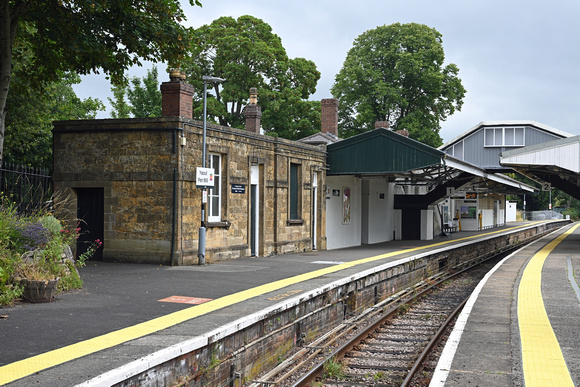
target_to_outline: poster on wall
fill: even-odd
[[[351,209],[350,196],[350,188],[348,187],[343,187],[343,217],[342,224],[349,224],[350,222],[350,213]]]
[[[476,219],[477,207],[473,206],[461,206],[461,218],[466,219]]]

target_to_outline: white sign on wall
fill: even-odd
[[[196,167],[196,188],[214,188],[214,168],[208,168]]]

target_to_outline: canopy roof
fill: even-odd
[[[384,128],[380,128],[375,130],[363,133],[336,143],[329,144],[327,148],[329,169],[326,175],[372,175],[399,174],[418,169],[433,166],[440,165],[445,154],[441,151]]]
[[[409,201],[409,205],[423,207],[439,202],[459,190],[468,190],[478,192],[493,192],[517,194],[534,192],[534,188],[498,173],[488,173],[483,169],[445,154],[441,151],[384,128],[380,128],[328,145],[327,176],[353,175],[363,178],[388,178],[402,187],[413,186],[408,194],[396,196],[409,196],[403,202]]]
[[[529,177],[541,183],[549,183],[553,186],[557,187],[570,195],[580,199],[580,135],[535,145],[501,153],[500,163],[505,166],[508,166]]]

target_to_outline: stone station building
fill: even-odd
[[[196,264],[201,220],[202,189],[196,188],[196,167],[202,166],[203,123],[192,119],[192,102],[193,88],[177,74],[172,74],[171,80],[162,84],[162,117],[141,119],[108,119],[54,122],[54,190],[67,199],[66,206],[81,222],[82,233],[76,253],[84,251],[92,240],[99,239],[104,242],[96,258],[101,260],[176,265]],[[208,190],[206,213],[206,263],[246,256],[261,256],[326,248],[324,187],[325,183],[326,146],[301,143],[259,134],[261,112],[254,95],[246,109],[246,131],[207,123],[206,166],[215,170],[213,189]]]

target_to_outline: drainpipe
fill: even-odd
[[[172,215],[172,220],[171,243],[171,253],[170,262],[171,266],[177,266],[177,263],[175,261],[175,250],[176,228],[176,223],[177,219],[176,215],[177,209],[177,168],[174,168],[173,179],[173,192]]]
[[[275,175],[274,182],[274,218],[273,237],[274,241],[273,248],[276,250],[272,252],[278,254],[277,248],[278,238],[278,218],[279,214],[278,205],[278,179]],[[278,171],[278,143],[276,138],[276,142],[274,144],[274,170],[277,175]]]

